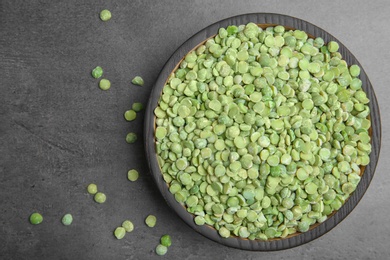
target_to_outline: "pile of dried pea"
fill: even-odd
[[[312,39],[302,30],[287,30],[282,26],[269,27],[263,30],[253,23],[243,25],[220,28],[218,34],[187,54],[177,70],[172,73],[163,89],[158,105],[155,109],[156,123],[155,137],[158,161],[164,178],[176,200],[188,209],[197,225],[207,224],[214,227],[222,237],[238,236],[242,238],[266,240],[272,238],[283,238],[295,233],[308,231],[311,225],[325,221],[332,212],[339,209],[357,186],[360,180],[361,167],[368,164],[371,150],[369,130],[369,100],[361,87],[360,68],[356,65],[349,66],[338,51],[338,42],[331,41],[326,44],[322,38]]]

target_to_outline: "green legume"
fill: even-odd
[[[166,254],[168,250],[168,248],[166,246],[159,244],[156,248],[155,250],[156,254],[162,256]]]
[[[38,224],[42,223],[43,219],[42,215],[39,213],[35,213],[37,212],[33,213],[32,213],[29,218],[30,223],[34,225],[38,225]]]
[[[146,219],[145,220],[145,224],[149,227],[154,227],[156,224],[157,219],[156,218],[154,215],[148,215]]]
[[[106,196],[105,194],[101,192],[97,192],[94,196],[94,198],[95,202],[100,203],[100,204],[105,202],[106,200]]]
[[[159,139],[163,139],[167,134],[167,129],[164,127],[157,127],[156,130],[156,138]]]
[[[103,69],[99,66],[95,67],[92,71],[92,76],[97,79],[101,77],[102,77],[103,73]]]
[[[103,21],[107,21],[111,19],[112,15],[110,11],[106,9],[105,9],[101,11],[100,14],[100,19]]]
[[[125,229],[126,233],[127,231],[128,233],[133,231],[134,230],[134,226],[132,222],[130,220],[126,220],[122,223],[122,227]]]
[[[155,137],[158,159],[163,176],[176,200],[192,214],[196,225],[209,225],[214,227],[221,237],[237,236],[249,239],[260,239],[283,238],[296,232],[306,232],[313,224],[325,221],[330,214],[341,207],[350,194],[355,190],[360,180],[360,166],[368,165],[371,148],[368,130],[370,128],[368,98],[359,79],[360,69],[357,65],[348,66],[339,53],[339,44],[334,41],[326,43],[320,38],[311,39],[304,31],[287,29],[280,25],[263,30],[253,23],[245,25],[218,29],[218,35],[188,54],[181,63],[178,69],[171,74],[154,111],[156,118]]]
[[[94,195],[97,193],[98,189],[97,190],[97,185],[92,183],[88,185],[87,188],[88,193]]]
[[[204,217],[200,216],[196,216],[194,219],[194,222],[198,225],[203,225],[205,224],[205,220]]]
[[[131,83],[132,81],[132,84],[140,86],[143,86],[144,85],[144,81],[142,77],[138,76],[136,76],[132,79]]]
[[[226,238],[230,237],[231,232],[225,227],[221,227],[219,230],[219,233],[221,237]]]
[[[161,245],[162,245],[166,247],[170,247],[172,243],[171,238],[169,235],[163,235],[160,240]]]
[[[136,119],[136,115],[137,115],[135,111],[133,110],[127,110],[124,114],[125,119],[128,121],[132,121]]]
[[[105,79],[101,79],[99,83],[99,85],[100,89],[104,90],[108,90],[111,86],[111,84],[109,80]]]
[[[118,239],[123,239],[126,233],[126,232],[125,228],[121,227],[117,227],[114,232],[115,237]]]
[[[62,221],[61,219],[63,225],[67,226],[72,224],[73,220],[73,216],[70,214],[65,214],[62,219]]]
[[[329,52],[333,52],[331,53],[337,52],[339,48],[339,44],[337,42],[331,41],[328,43],[328,48]]]
[[[128,180],[133,182],[137,180],[139,177],[139,172],[137,170],[133,169],[132,169],[130,170],[129,170],[127,175],[128,179]]]
[[[128,133],[126,136],[126,142],[129,143],[133,143],[137,140],[137,136],[136,134],[131,132],[132,133]]]
[[[138,102],[134,103],[133,102],[132,109],[133,110],[136,112],[140,112],[143,108],[143,104]]]
[[[350,73],[352,77],[358,77],[360,74],[360,67],[356,65],[352,65],[349,69]]]

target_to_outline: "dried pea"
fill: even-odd
[[[132,81],[132,84],[140,86],[143,86],[144,85],[144,81],[142,77],[138,76],[136,76],[132,79],[131,83]]]
[[[149,227],[154,227],[156,224],[157,219],[156,218],[154,215],[148,215],[146,219],[145,220],[145,224]]]

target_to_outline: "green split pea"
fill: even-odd
[[[124,116],[127,121],[131,121],[135,120],[137,115],[136,112],[137,111],[131,110],[127,110],[124,114]]]
[[[98,66],[92,70],[92,76],[97,79],[101,77],[102,77],[103,73],[103,71],[102,67]]]
[[[118,239],[123,239],[126,233],[126,231],[124,227],[117,227],[114,232],[115,237]]]
[[[99,83],[99,86],[101,90],[108,90],[111,86],[111,82],[109,80],[105,79],[101,79]]]
[[[145,224],[149,227],[154,227],[156,224],[157,219],[156,218],[154,215],[148,215],[146,219],[145,220]]]
[[[131,83],[132,81],[132,84],[140,86],[143,86],[144,85],[144,81],[142,77],[138,76],[136,76],[132,79]]]
[[[129,170],[128,173],[128,180],[133,182],[137,180],[139,177],[139,172],[137,170],[133,169],[131,170]]]
[[[160,240],[161,245],[168,247],[170,247],[172,243],[171,238],[169,235],[163,235]]]
[[[136,112],[140,112],[143,108],[143,104],[139,102],[135,102],[134,104],[133,102],[132,109],[133,110]]]
[[[34,212],[36,213],[32,213],[29,218],[30,223],[34,225],[38,225],[38,224],[42,223],[43,219],[42,215],[40,213]]]
[[[126,138],[126,142],[130,144],[135,142],[137,139],[137,135],[135,133],[131,132],[127,134]]]
[[[65,214],[61,220],[62,224],[66,226],[71,225],[73,221],[73,216],[70,214]]]
[[[129,233],[133,231],[134,230],[134,226],[132,222],[130,220],[126,220],[122,223],[122,227],[126,230],[125,231]]]
[[[87,187],[87,190],[89,194],[94,195],[97,193],[98,189],[96,184],[91,183],[91,185],[90,183]]]
[[[168,248],[166,246],[159,244],[156,248],[155,250],[156,254],[162,256],[166,254],[168,250]]]
[[[100,19],[103,21],[107,21],[111,19],[112,15],[110,11],[106,9],[105,9],[101,11],[100,14]]]
[[[94,196],[95,203],[96,202],[100,204],[104,203],[106,200],[106,196],[105,194],[101,192],[97,192]]]

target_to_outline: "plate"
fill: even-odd
[[[147,107],[146,114],[144,138],[146,154],[151,173],[156,184],[162,195],[168,204],[178,215],[182,220],[197,232],[210,239],[224,245],[240,249],[258,251],[269,251],[286,249],[298,246],[313,240],[324,234],[333,228],[344,219],[356,206],[363,196],[369,185],[373,177],[379,156],[381,140],[381,128],[380,115],[377,100],[372,86],[363,68],[354,56],[342,43],[329,33],[318,27],[310,23],[300,19],[280,14],[268,13],[254,13],[240,15],[228,18],[215,23],[205,28],[194,35],[181,45],[172,55],[162,69],[153,87]],[[156,107],[163,88],[166,83],[169,76],[178,66],[187,53],[194,49],[199,45],[209,38],[217,34],[219,28],[231,25],[237,25],[246,24],[250,22],[256,23],[263,28],[276,25],[281,25],[289,29],[298,29],[304,31],[311,36],[323,38],[325,42],[333,41],[337,41],[340,47],[339,51],[348,65],[356,64],[361,67],[361,73],[359,77],[362,82],[362,87],[370,100],[371,138],[372,151],[370,155],[370,163],[365,167],[361,180],[356,189],[341,208],[330,216],[325,222],[312,225],[309,231],[302,233],[298,232],[285,238],[272,239],[267,241],[257,240],[250,240],[237,237],[222,238],[214,228],[207,225],[199,226],[194,223],[194,216],[186,211],[186,208],[177,202],[172,194],[169,192],[167,183],[163,180],[161,171],[157,161],[154,132],[155,128],[155,121],[154,110]]]

